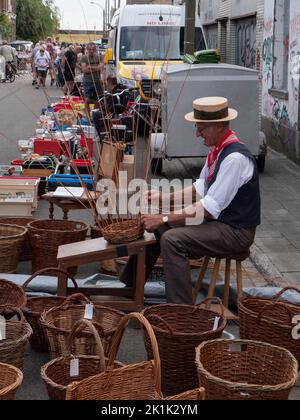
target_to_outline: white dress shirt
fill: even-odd
[[[241,187],[250,181],[254,174],[254,164],[251,159],[237,152],[238,153],[233,153],[226,157],[221,164],[217,177],[215,181],[206,194],[205,193],[205,183],[208,173],[208,168],[207,161],[201,173],[199,180],[195,182],[194,186],[197,192],[202,198],[201,203],[206,211],[216,220],[218,219],[223,210],[225,210],[233,200]]]

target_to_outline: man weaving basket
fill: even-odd
[[[190,193],[193,197],[193,205],[180,211],[162,215],[144,215],[142,219],[145,229],[149,232],[156,232],[157,244],[148,248],[146,257],[147,275],[149,275],[158,257],[161,253],[163,258],[166,284],[166,295],[168,303],[186,304],[193,304],[189,259],[197,259],[205,256],[230,255],[240,254],[249,249],[254,240],[256,229],[260,222],[261,205],[258,170],[255,159],[251,153],[230,128],[230,122],[238,117],[238,111],[229,108],[227,99],[214,97],[196,99],[193,104],[193,111],[185,116],[186,120],[196,124],[196,136],[204,139],[205,145],[211,149],[205,165],[197,182],[188,190],[173,193],[169,198],[173,203]],[[127,286],[131,286],[135,271],[135,261],[133,257],[128,262],[121,279]],[[151,191],[149,199],[159,193]],[[160,202],[166,197],[159,192]],[[191,218],[195,219],[191,226]]]

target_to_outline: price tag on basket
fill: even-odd
[[[4,317],[0,316],[0,341],[2,341],[6,339],[6,321]]]
[[[218,329],[220,320],[220,317],[216,317],[214,322],[213,331],[216,331]]]
[[[94,310],[93,304],[87,304],[85,307],[85,312],[84,319],[91,320],[93,319],[93,308]]]
[[[70,377],[78,377],[79,375],[79,359],[72,359],[70,362]]]

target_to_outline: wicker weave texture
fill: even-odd
[[[106,227],[102,229],[103,236],[106,241],[112,244],[121,244],[133,242],[138,240],[143,237],[145,232],[144,228],[139,219],[135,220],[128,220],[120,222],[113,223]]]
[[[46,312],[41,316],[41,322],[49,342],[51,360],[68,354],[68,338],[75,323],[79,320],[84,318],[86,304],[90,303],[85,297],[81,295],[81,304],[80,305],[80,295],[75,295],[66,300],[64,304],[57,308],[53,308]],[[94,305],[92,321],[102,339],[105,355],[108,355],[111,348],[112,338],[120,321],[124,317],[124,313],[111,308]],[[96,355],[97,351],[92,334],[88,330],[84,329],[79,336],[75,338],[72,348],[72,354],[87,355]],[[85,304],[82,303],[85,299]]]
[[[67,392],[66,400],[153,400],[159,395],[162,399],[161,388],[160,361],[158,348],[154,333],[148,321],[140,313],[133,313],[124,317],[119,325],[113,340],[112,348],[106,370],[104,373],[95,376],[78,383],[74,383],[69,386]],[[133,319],[138,321],[146,330],[150,337],[153,348],[154,359],[150,361],[130,365],[117,369],[113,368],[123,334],[129,321]]]
[[[287,400],[291,390],[297,381],[298,373],[298,363],[291,353],[282,348],[259,342],[242,340],[215,340],[210,342],[203,343],[196,349],[196,363],[198,371],[200,385],[206,389],[206,400]]]
[[[30,217],[0,217],[0,224],[9,224],[27,228],[27,225],[31,222],[35,220],[34,218]],[[32,258],[32,252],[28,231],[26,237],[27,238],[25,238],[22,251],[20,255],[20,261],[30,261]]]
[[[24,291],[19,286],[12,282],[5,280],[0,279],[0,306],[10,306],[21,309],[25,306],[26,302],[26,296]]]
[[[8,311],[2,308],[0,315],[6,316],[7,314],[11,315],[17,313],[20,318],[20,321],[10,320],[8,319],[6,322],[6,339],[1,341],[0,342],[0,362],[6,364],[14,366],[22,371],[24,366],[25,350],[27,343],[32,333],[32,330],[30,326],[26,321],[22,313],[17,309],[11,309]]]
[[[15,395],[17,391],[21,385],[23,381],[23,376],[22,372],[18,369],[12,366],[6,364],[0,363],[0,401],[6,401],[15,399]]]
[[[241,301],[239,305],[240,333],[242,339],[260,341],[284,348],[290,351],[296,358],[300,365],[300,344],[298,340],[293,339],[293,329],[295,326],[293,323],[293,318],[300,315],[300,306],[293,305],[287,302],[279,302],[278,299],[288,290],[295,290],[300,293],[299,289],[291,288],[284,288],[275,298],[270,300],[257,298],[251,298]]]
[[[23,227],[11,225],[0,224],[0,272],[5,273],[14,273],[16,272],[22,250],[27,233],[27,229]]]
[[[32,262],[33,273],[44,268],[53,267],[57,267],[57,255],[59,246],[84,241],[88,231],[88,225],[81,222],[62,220],[39,220],[30,223],[28,226],[33,255]]]
[[[142,312],[151,324],[158,342],[161,360],[162,378],[162,389],[164,395],[171,396],[197,388],[198,384],[198,379],[197,370],[195,364],[195,350],[197,346],[203,342],[215,339],[220,338],[226,326],[226,319],[221,317],[217,329],[213,331],[215,320],[219,315],[212,311],[203,308],[202,303],[198,306],[169,304],[150,307]],[[148,354],[149,359],[152,359],[150,342],[145,334],[145,344]]]

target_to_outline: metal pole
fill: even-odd
[[[185,3],[186,12],[185,25],[184,50],[185,54],[193,54],[195,51],[195,20],[196,4],[196,0],[186,0]]]

